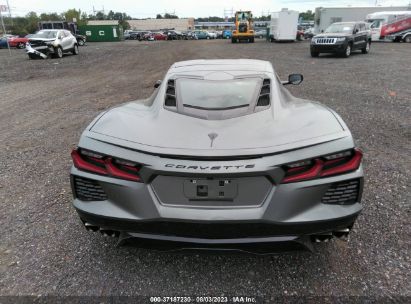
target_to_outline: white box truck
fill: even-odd
[[[297,36],[297,29],[298,23],[299,13],[300,12],[286,9],[282,9],[280,12],[276,12],[271,14],[270,30],[270,42],[277,41],[295,41]]]

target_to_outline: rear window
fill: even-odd
[[[257,92],[261,86],[261,79],[257,78],[253,78],[229,80],[218,81],[212,80],[205,80],[184,78],[180,78],[177,82],[179,98],[184,106],[194,108],[208,110],[224,110],[244,107],[248,107],[251,102],[255,101]]]

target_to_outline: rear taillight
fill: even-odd
[[[133,162],[121,160],[106,156],[90,151],[82,149],[74,149],[71,154],[73,160],[73,164],[77,169],[94,173],[132,181],[141,182],[141,177],[140,179],[139,173],[141,165]]]
[[[106,167],[110,175],[117,178],[125,179],[140,182],[141,180],[140,176],[139,175],[140,166],[134,163],[122,161],[120,160],[115,160],[109,157],[105,160]]]
[[[94,156],[87,155],[86,151],[73,150],[71,154],[74,166],[79,169],[82,170],[91,172],[104,175],[107,175],[108,173],[105,167],[103,156],[99,155],[97,158],[96,155],[98,155],[93,153]]]
[[[284,166],[284,170],[286,171],[285,176],[281,183],[288,183],[308,180],[351,172],[357,170],[361,164],[362,156],[361,150],[357,149],[353,149],[337,153],[316,158],[316,159],[301,161]]]

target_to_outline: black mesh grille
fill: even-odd
[[[270,79],[264,79],[263,84],[263,85],[261,88],[257,104],[257,106],[266,106],[270,105],[270,88],[271,90],[270,83]]]
[[[169,95],[167,95],[165,101],[165,105],[168,106],[172,107],[176,107],[176,100],[175,96]]]
[[[171,79],[169,81],[168,79],[167,85],[165,101],[165,106],[172,107],[176,107],[176,95],[175,84],[175,80]]]
[[[270,104],[270,100],[269,95],[263,95],[259,97],[258,101],[257,106],[268,106]]]
[[[322,199],[322,203],[329,204],[339,204],[343,205],[350,204],[357,202],[360,186],[360,180],[349,180],[351,181],[338,182],[331,185],[325,194]]]
[[[171,95],[175,95],[175,88],[170,86],[167,88],[166,94]]]
[[[107,200],[107,195],[97,181],[92,180],[75,176],[73,179],[74,183],[75,193],[77,198],[83,201],[98,201]]]

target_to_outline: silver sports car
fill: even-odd
[[[200,248],[239,250],[260,253],[303,248],[313,250],[313,242],[327,241],[334,237],[346,238],[362,208],[361,197],[363,187],[362,152],[355,147],[350,131],[338,114],[324,105],[294,97],[284,86],[290,84],[299,84],[303,79],[302,75],[292,73],[287,81],[280,81],[270,62],[255,60],[195,60],[174,63],[162,81],[156,82],[154,92],[148,99],[130,102],[101,113],[84,131],[77,148],[72,151],[71,181],[74,198],[74,206],[87,229],[120,238],[118,242],[137,241],[138,245],[170,250]]]

